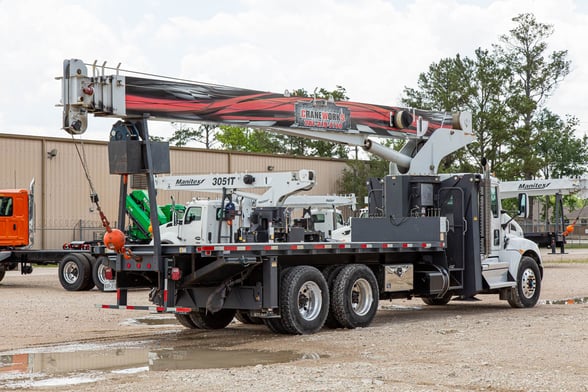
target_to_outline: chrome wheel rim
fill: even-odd
[[[366,279],[361,278],[355,281],[351,289],[351,308],[357,316],[362,316],[366,315],[369,311],[373,302],[373,294],[371,286]]]
[[[308,321],[313,320],[318,316],[322,308],[322,293],[320,288],[317,283],[310,281],[303,284],[300,289],[298,295],[298,309],[300,314],[303,319]]]

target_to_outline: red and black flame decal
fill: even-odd
[[[126,112],[127,116],[148,114],[153,117],[161,119],[173,119],[177,121],[215,123],[249,127],[293,129],[298,128],[318,129],[326,131],[362,133],[382,137],[397,136],[416,133],[416,117],[420,116],[429,122],[428,134],[441,127],[452,128],[452,115],[444,112],[429,112],[389,106],[360,103],[348,101],[327,102],[315,99],[218,85],[179,82],[171,80],[158,80],[126,76]],[[396,125],[393,120],[396,114],[403,110],[412,114],[408,126],[403,128]]]

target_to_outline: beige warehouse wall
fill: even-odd
[[[107,142],[95,141],[84,141],[81,145],[79,139],[38,137],[4,134],[0,134],[0,189],[28,188],[31,180],[35,178],[36,238],[35,248],[54,249],[69,241],[81,239],[87,240],[97,238],[103,233],[99,217],[90,201],[90,189],[76,150],[76,144],[85,155],[89,172],[102,207],[112,226],[116,225],[120,176],[109,175]],[[189,148],[178,148],[172,147],[170,151],[170,163],[172,174],[199,174],[241,172],[266,172],[271,165],[274,171],[292,171],[302,169],[313,169],[317,175],[317,185],[307,194],[337,194],[337,182],[346,166],[345,161],[333,159],[275,156]],[[164,204],[169,202],[169,192],[159,192],[158,202]],[[191,198],[192,194],[175,194],[177,202],[185,202]]]

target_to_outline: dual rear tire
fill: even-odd
[[[298,266],[289,268],[283,271],[280,281],[280,305],[281,317],[263,320],[269,329],[276,333],[297,334],[311,334],[317,332],[324,326],[332,328],[355,328],[368,326],[374,318],[378,308],[379,292],[377,281],[374,274],[367,266],[358,264],[329,267],[322,272],[312,266]]]

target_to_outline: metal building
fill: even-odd
[[[99,218],[90,200],[90,188],[80,161],[80,154],[87,161],[88,173],[100,198],[100,204],[112,226],[116,227],[119,185],[120,177],[109,173],[107,142],[75,139],[0,134],[0,189],[28,189],[30,182],[35,180],[36,242],[33,248],[46,249],[61,248],[63,243],[74,240],[88,240],[100,238],[104,232]],[[346,165],[344,160],[335,159],[266,155],[227,151],[170,147],[171,174],[198,174],[244,172],[291,171],[310,168],[316,172],[317,184],[308,194],[334,194],[338,192],[337,184]],[[179,191],[174,197],[178,203],[186,202],[195,195]],[[158,203],[165,204],[169,202],[169,195],[163,191],[158,197]]]

